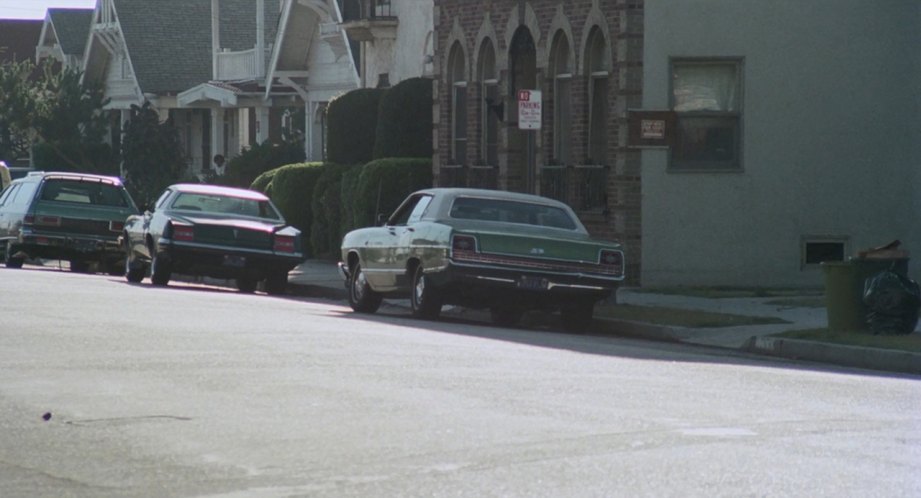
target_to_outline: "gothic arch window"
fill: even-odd
[[[448,81],[451,86],[450,90],[451,138],[451,156],[453,164],[460,165],[466,164],[467,126],[467,84],[465,72],[465,55],[459,42],[455,42],[450,51],[448,67]]]
[[[607,146],[608,132],[607,128],[609,71],[609,67],[606,55],[606,41],[600,28],[595,25],[590,32],[586,46],[585,62],[588,97],[588,112],[589,122],[587,155],[591,163],[601,165],[607,163]]]
[[[498,87],[498,78],[496,68],[496,55],[492,41],[487,38],[483,42],[480,49],[478,59],[481,90],[481,101],[480,112],[481,118],[480,159],[485,165],[498,166],[498,131],[500,114],[503,108],[499,106],[500,101]]]
[[[557,164],[566,165],[571,161],[571,111],[572,91],[571,87],[572,75],[572,65],[569,42],[564,32],[560,29],[554,37],[551,50],[550,68],[553,82],[553,158]]]

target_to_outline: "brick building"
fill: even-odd
[[[628,256],[627,281],[638,284],[641,252],[641,194],[639,150],[627,148],[627,110],[642,106],[643,0],[434,0],[435,45],[434,68],[434,172],[436,185],[481,187],[533,193],[564,200],[576,210],[593,235],[624,242]],[[542,111],[539,130],[519,130],[517,99],[521,90],[540,90]]]

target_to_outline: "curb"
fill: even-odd
[[[921,354],[883,349],[841,345],[794,339],[765,336],[757,336],[750,339],[742,349],[753,353],[799,360],[805,360],[851,367],[898,373],[921,374]]]
[[[741,348],[729,347],[723,349],[746,352],[761,355],[770,356],[879,371],[908,374],[921,375],[921,354],[875,348],[856,347],[768,336],[753,336]],[[672,343],[680,343],[719,348],[719,346],[697,344],[689,340],[687,331],[679,327],[656,325],[640,322],[595,317],[595,325],[585,334],[592,336],[623,337]],[[292,295],[346,301],[348,297],[346,289],[289,282],[288,293]]]

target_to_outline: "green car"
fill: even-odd
[[[350,306],[357,312],[374,313],[384,297],[409,297],[413,316],[436,319],[444,304],[489,309],[494,323],[505,326],[517,323],[525,311],[533,309],[560,310],[566,330],[582,331],[591,324],[595,303],[612,294],[624,277],[624,255],[620,244],[592,239],[573,211],[563,203],[538,196],[491,190],[434,188],[415,192],[404,201],[382,226],[352,230],[343,239],[339,269],[346,282]]]
[[[7,267],[20,268],[25,260],[39,258],[69,261],[71,271],[88,272],[96,262],[101,269],[115,275],[123,271],[124,252],[117,243],[126,219],[139,211],[119,178],[79,173],[33,172],[13,181],[0,195],[0,254]]]
[[[235,279],[239,290],[248,293],[254,292],[261,280],[268,294],[280,295],[286,292],[288,272],[304,260],[300,230],[287,224],[284,218],[268,197],[256,191],[214,185],[192,184],[176,184],[167,188],[150,209],[143,214],[129,217],[125,224],[123,238],[126,255],[125,278],[132,283],[142,282],[149,269],[151,283],[160,286],[167,285],[173,273],[220,278]]]

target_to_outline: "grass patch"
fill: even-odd
[[[816,296],[824,296],[824,290],[820,288],[773,288],[751,287],[715,286],[697,287],[682,287],[666,287],[630,289],[634,292],[709,298],[713,299],[732,298],[754,298]]]
[[[791,323],[781,319],[772,317],[758,317],[663,307],[630,305],[622,304],[610,306],[600,306],[596,307],[595,315],[600,318],[605,318],[643,322],[652,324],[670,326],[678,326],[692,328],[709,328],[754,325]]]
[[[868,347],[921,353],[921,334],[915,333],[904,335],[874,335],[867,331],[834,331],[822,328],[791,331],[775,335],[781,337],[862,347]]]

